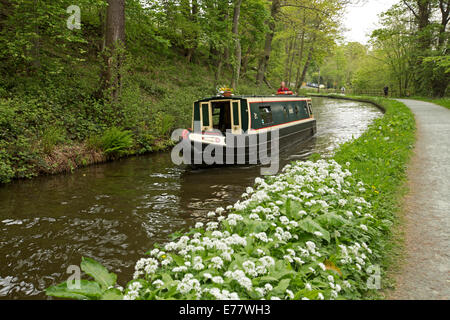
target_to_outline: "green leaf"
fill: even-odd
[[[102,296],[101,295],[101,300],[123,300],[123,296],[122,292],[118,289],[117,288],[113,288],[104,292]]]
[[[255,242],[253,238],[251,237],[247,237],[246,239],[247,243],[245,247],[245,251],[249,254],[251,254],[254,250],[254,242]]]
[[[288,287],[290,283],[291,279],[284,279],[280,281],[278,285],[274,288],[274,292],[277,294],[281,294],[285,292]]]
[[[175,254],[169,254],[172,258],[177,264],[179,266],[184,266],[185,264],[185,260],[181,257]]]
[[[162,275],[162,280],[164,283],[168,283],[173,281],[173,280],[169,274],[165,273],[163,274]]]
[[[259,277],[259,281],[264,282],[270,282],[274,281],[272,282],[278,281],[278,278],[271,276],[264,276],[260,278]]]
[[[327,213],[318,217],[317,220],[321,223],[325,225],[336,226],[340,226],[348,223],[348,220],[338,215],[331,213]]]
[[[320,237],[330,242],[330,235],[328,231],[321,227],[318,223],[314,221],[310,218],[307,218],[299,222],[299,227],[303,230],[310,233],[315,233],[313,232],[319,231],[322,235]]]
[[[79,288],[67,288],[67,282],[64,282],[55,286],[50,287],[46,289],[46,295],[51,296],[62,298],[77,299],[79,300],[98,299],[102,296],[102,291],[98,283],[96,282],[85,280],[80,280],[80,284]]]
[[[310,299],[310,300],[314,300],[317,299],[319,291],[317,290],[311,290],[311,291],[304,289],[303,289],[299,291],[298,290],[294,297],[294,300],[298,300],[304,297]]]
[[[95,281],[99,283],[101,287],[105,290],[110,287],[115,285],[117,279],[117,275],[113,273],[108,272],[108,270],[102,265],[96,261],[90,258],[83,257],[80,265],[82,270],[87,274],[92,277]]]
[[[59,285],[57,286],[52,286],[46,289],[46,295],[61,298],[73,299],[80,300],[86,300],[90,299],[87,296],[75,293],[67,290],[67,288],[63,288]]]
[[[291,200],[292,199],[288,198],[285,203],[285,211],[287,216],[289,217],[291,214]]]
[[[299,212],[302,208],[301,204],[297,201],[293,201],[292,199],[288,198],[285,202],[285,204],[281,211],[283,214],[290,218],[300,218],[300,216]]]

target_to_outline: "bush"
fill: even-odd
[[[3,147],[7,144],[4,142],[0,142],[0,183],[6,183],[10,181],[14,176],[14,171],[11,165],[10,161],[9,156]]]
[[[172,129],[174,128],[175,120],[174,116],[162,112],[158,112],[155,116],[154,123],[154,130],[155,134],[159,137],[168,137],[170,134]]]
[[[152,134],[148,133],[143,133],[139,135],[138,135],[136,139],[139,148],[137,152],[139,154],[144,154],[144,153],[153,151],[153,149],[156,139]]]
[[[105,154],[111,157],[115,157],[120,156],[127,154],[134,144],[134,142],[131,131],[125,130],[121,130],[117,127],[113,127],[107,130],[103,135],[100,140],[100,145]]]
[[[41,145],[43,149],[43,150],[46,154],[50,154],[53,150],[56,145],[61,143],[65,141],[66,131],[62,128],[53,126],[49,126],[51,127],[46,128],[43,133],[41,139]]]

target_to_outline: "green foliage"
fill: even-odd
[[[448,85],[450,81],[448,45],[449,33],[445,31],[449,20],[445,17],[446,4],[439,8],[437,0],[422,0],[420,1],[405,1],[397,3],[387,10],[380,14],[379,23],[381,27],[373,31],[370,39],[369,46],[363,46],[359,44],[346,44],[338,45],[329,56],[321,67],[322,83],[327,83],[328,87],[339,88],[344,85],[355,94],[382,89],[387,84],[390,88],[390,92],[398,96],[418,95],[432,97],[443,97],[448,95]],[[347,55],[347,50],[350,45],[354,46],[356,55]],[[419,14],[422,20],[419,19],[417,13],[425,8],[429,8],[430,11]],[[417,2],[422,2],[421,10],[417,6]],[[347,57],[342,56],[344,51]]]
[[[133,136],[131,132],[127,130],[122,130],[116,127],[113,127],[105,131],[100,140],[100,146],[104,153],[109,156],[114,157],[121,156],[127,154],[134,144],[133,140]]]
[[[79,286],[75,281],[69,285],[67,281],[55,286],[50,287],[46,289],[46,293],[48,296],[52,296],[60,298],[84,300],[122,300],[123,296],[119,289],[115,288],[117,277],[114,273],[110,273],[103,265],[90,258],[83,257],[80,266],[82,271],[83,271],[94,279],[94,281],[80,279]]]
[[[5,143],[1,143],[4,145],[0,145],[0,183],[6,183],[10,181],[14,177],[15,173],[14,169],[13,169],[9,154],[7,153],[5,148],[4,147]]]
[[[99,263],[92,259],[83,257],[81,264],[81,270],[90,276],[100,285],[103,290],[106,290],[111,287],[114,286],[117,280],[117,276],[113,273],[109,273],[106,268]]]
[[[50,287],[46,291],[46,295],[62,298],[83,300],[87,300],[89,299],[93,300],[98,299],[102,296],[102,292],[99,284],[93,281],[81,280],[79,288],[75,287],[71,287],[67,285],[67,282],[64,282],[58,285]]]
[[[153,122],[155,129],[154,131],[157,136],[162,137],[168,138],[169,137],[171,132],[174,127],[175,119],[173,115],[164,113],[160,111],[156,113],[155,118]]]
[[[153,151],[155,144],[156,140],[157,140],[154,135],[153,135],[149,133],[145,132],[143,133],[138,135],[136,139],[139,148],[137,152],[138,154],[142,154]]]
[[[2,3],[0,8],[5,17],[1,22],[2,26],[0,34],[0,57],[3,62],[1,68],[2,74],[15,75],[47,74],[54,75],[62,74],[66,68],[66,64],[72,62],[82,62],[85,52],[83,45],[87,43],[80,30],[70,30],[66,27],[69,16],[66,12],[66,8],[73,4],[70,0],[41,1],[37,6],[35,1],[25,0],[9,0]],[[80,7],[86,22],[91,22],[92,11],[86,8],[98,8],[104,5],[106,1],[100,0],[93,1],[83,0],[76,3]]]
[[[64,129],[59,127],[50,126],[45,129],[40,139],[42,148],[44,152],[48,154],[52,152],[54,147],[58,144],[64,142],[66,134]]]

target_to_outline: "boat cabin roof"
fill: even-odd
[[[253,95],[249,96],[244,95],[240,96],[232,96],[228,97],[222,96],[214,96],[201,99],[195,102],[206,102],[214,100],[246,100],[249,102],[274,102],[289,101],[310,100],[311,98],[303,96],[285,95],[260,96]]]

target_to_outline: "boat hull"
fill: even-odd
[[[314,136],[317,131],[315,118],[290,125],[283,125],[278,128],[272,128],[254,131],[249,134],[237,135],[227,135],[224,144],[219,145],[207,142],[192,141],[189,136],[182,141],[185,145],[183,149],[183,163],[195,167],[216,165],[267,164],[279,157],[280,152],[289,147]]]

